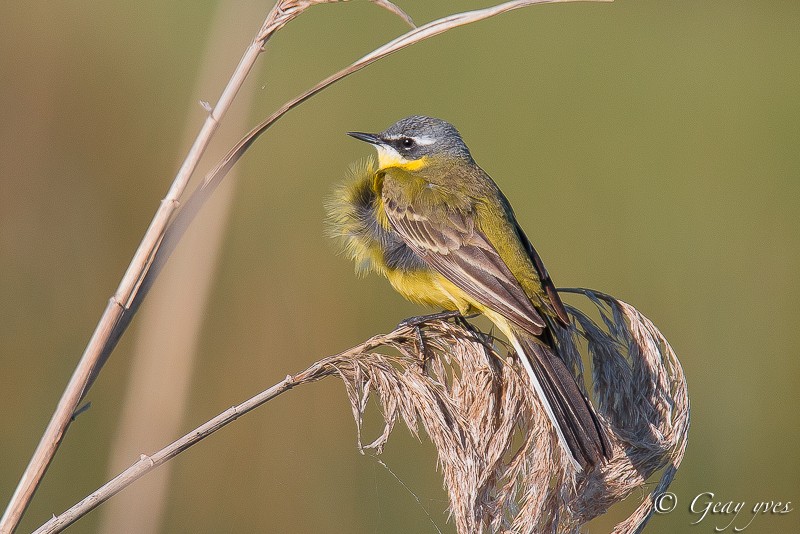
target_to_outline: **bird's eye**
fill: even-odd
[[[410,149],[414,147],[415,146],[415,142],[414,140],[410,138],[404,137],[405,138],[401,138],[400,143],[402,147],[406,149]]]

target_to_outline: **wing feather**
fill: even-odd
[[[435,213],[433,219],[395,201],[386,201],[386,212],[392,226],[409,246],[428,264],[461,289],[477,302],[489,309],[493,309],[533,335],[540,335],[547,325],[518,281],[489,240],[476,228],[470,214],[450,210],[444,213],[440,212]]]
[[[566,310],[550,276],[540,257],[520,226],[516,224],[516,230],[524,246],[526,251],[538,274],[542,285],[557,316],[563,325],[569,325],[569,319]]]

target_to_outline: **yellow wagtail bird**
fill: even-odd
[[[466,314],[482,312],[508,337],[524,366],[563,447],[577,470],[593,466],[610,456],[610,444],[590,402],[577,386],[576,379],[558,355],[553,329],[556,322],[567,326],[568,316],[543,263],[518,224],[510,204],[493,180],[476,164],[456,128],[441,119],[411,115],[378,134],[349,132],[350,136],[374,145],[378,153],[378,166],[365,169],[356,180],[341,187],[328,205],[333,234],[343,237],[346,251],[361,271],[373,270],[387,277],[393,287],[409,301]]]

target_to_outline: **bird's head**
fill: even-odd
[[[378,162],[380,170],[392,167],[396,167],[411,172],[420,170],[435,162],[442,163],[461,161],[469,162],[473,161],[469,151],[455,127],[446,121],[431,117],[415,115],[400,120],[381,133],[374,134],[359,132],[347,132],[350,136],[374,145],[378,153]]]

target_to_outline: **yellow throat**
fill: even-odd
[[[409,160],[405,158],[398,152],[391,147],[387,146],[376,146],[378,157],[378,166],[380,171],[392,167],[399,168],[411,172],[419,170],[427,165],[427,157],[424,156],[415,160]]]

